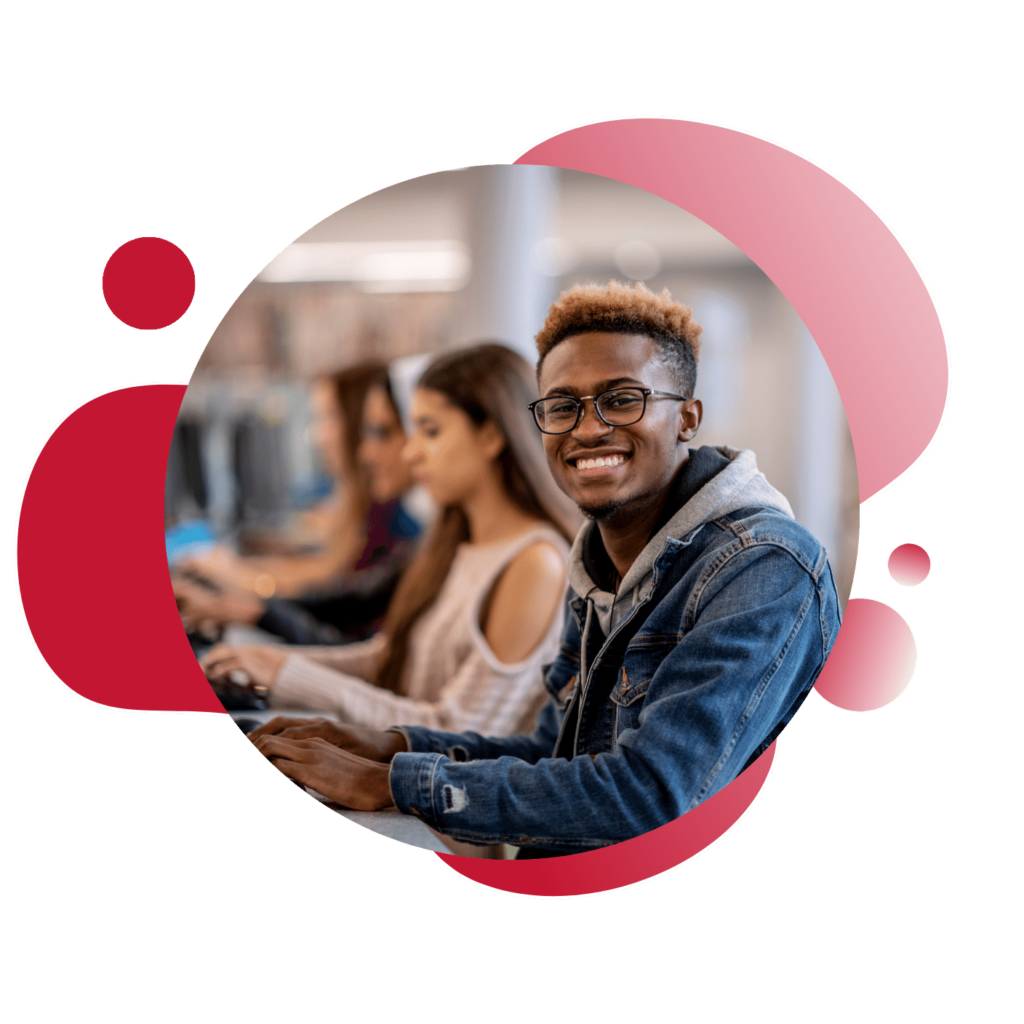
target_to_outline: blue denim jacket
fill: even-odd
[[[544,671],[549,697],[532,735],[486,738],[475,733],[449,734],[416,727],[403,728],[411,752],[395,755],[389,779],[397,807],[456,839],[481,844],[503,843],[572,853],[629,839],[675,819],[725,786],[774,740],[810,691],[833,644],[840,622],[838,598],[824,548],[785,512],[789,505],[733,507],[739,493],[762,493],[743,486],[712,510],[730,509],[675,538],[671,525],[647,546],[656,548],[642,586],[633,590],[633,603],[604,636],[594,599],[570,590],[560,654]]]

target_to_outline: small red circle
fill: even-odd
[[[125,243],[112,254],[104,269],[102,285],[105,300],[116,317],[129,326],[144,330],[155,330],[168,326],[178,320],[189,308],[195,292],[195,274],[188,257],[173,243],[159,237],[140,237]]]

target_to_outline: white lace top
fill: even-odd
[[[386,647],[382,635],[365,642],[336,647],[302,648],[284,661],[270,699],[274,707],[297,706],[332,713],[344,721],[376,728],[416,724],[452,732],[471,730],[488,735],[502,735],[529,728],[544,696],[540,669],[556,656],[562,624],[562,602],[543,639],[527,658],[515,664],[500,663],[488,645],[479,625],[482,606],[501,573],[518,553],[538,541],[547,541],[566,559],[569,547],[554,529],[543,525],[502,541],[481,545],[461,544],[438,597],[416,623],[411,631],[400,696],[368,683]]]

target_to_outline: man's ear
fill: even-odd
[[[491,420],[486,420],[478,429],[477,436],[486,457],[491,460],[497,459],[507,446],[506,438],[497,425]]]
[[[692,399],[682,405],[680,412],[678,440],[683,441],[689,441],[695,436],[701,423],[703,414],[702,403],[699,399]]]

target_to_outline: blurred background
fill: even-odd
[[[318,376],[368,358],[391,359],[486,340],[504,341],[535,363],[533,339],[558,292],[578,282],[641,281],[690,305],[704,329],[696,392],[706,414],[696,442],[754,449],[766,477],[789,497],[797,517],[829,550],[844,606],[853,578],[859,510],[855,460],[845,415],[829,371],[804,325],[778,289],[742,252],[707,225],[669,202],[620,182],[583,173],[538,167],[491,166],[456,170],[414,179],[375,193],[324,219],[280,254],[239,297],[215,332],[195,370],[180,411],[170,451],[165,502],[166,525],[187,530],[189,522],[204,521],[214,537],[243,549],[247,532],[288,531],[301,512],[330,497],[333,479],[311,440],[311,383]]]

